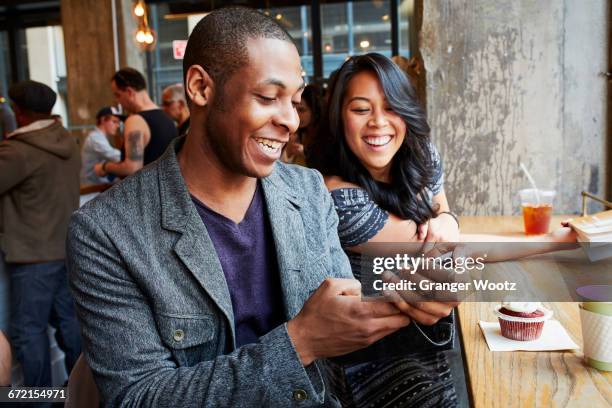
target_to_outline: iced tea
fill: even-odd
[[[552,212],[552,204],[523,204],[522,207],[525,229],[525,233],[528,235],[535,235],[548,233]]]

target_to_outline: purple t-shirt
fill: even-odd
[[[194,197],[192,199],[213,243],[226,279],[232,301],[237,347],[255,342],[262,336],[285,321],[284,310],[275,246],[261,187],[258,181],[255,194],[243,220],[239,224],[215,212]]]

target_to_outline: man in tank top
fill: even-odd
[[[125,122],[124,137],[125,158],[117,163],[105,161],[95,165],[94,169],[99,178],[111,174],[121,177],[126,177],[134,173],[146,165],[156,160],[165,150],[171,141],[178,135],[177,130],[173,122],[151,99],[146,89],[145,79],[137,70],[128,67],[117,71],[111,79],[111,85],[116,101],[132,113]]]

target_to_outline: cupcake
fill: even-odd
[[[520,341],[529,341],[538,339],[541,335],[545,323],[552,315],[553,312],[543,307],[540,302],[503,302],[495,311],[499,321],[502,335],[507,338]]]

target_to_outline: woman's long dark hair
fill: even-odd
[[[390,59],[376,52],[349,58],[335,75],[329,89],[328,109],[315,144],[316,151],[309,157],[309,165],[316,168],[326,175],[336,175],[347,181],[361,186],[380,207],[404,219],[411,219],[420,225],[436,215],[424,190],[434,182],[436,171],[425,112],[418,102],[414,88],[405,75]],[[388,103],[392,110],[402,118],[406,124],[407,133],[400,148],[393,158],[390,173],[392,183],[385,183],[374,180],[368,171],[350,149],[345,140],[342,116],[342,107],[348,83],[358,73],[365,71],[373,72],[378,78]]]

